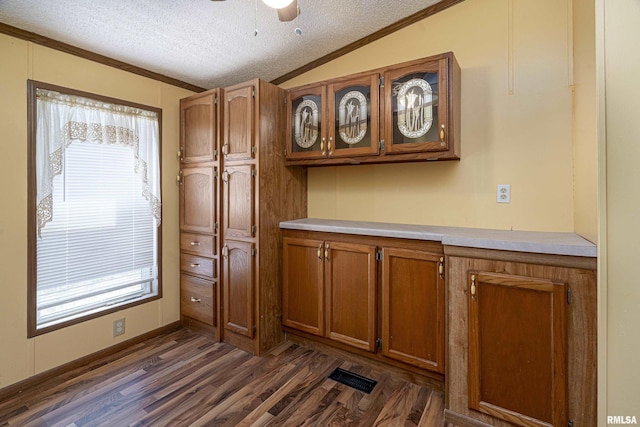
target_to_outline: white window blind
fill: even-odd
[[[154,291],[157,274],[157,230],[147,201],[142,197],[141,182],[134,172],[133,159],[130,147],[85,142],[72,144],[66,149],[62,174],[54,177],[53,204],[53,219],[43,229],[37,243],[38,327],[79,315],[84,315],[107,306],[146,296]]]
[[[42,150],[39,159],[46,155],[47,163],[36,160],[36,177],[45,179],[39,183],[38,225],[35,252],[36,265],[35,308],[36,331],[127,304],[134,303],[158,295],[159,219],[159,156],[158,122],[143,111],[142,123],[137,123],[133,110],[76,97],[43,92],[43,100],[51,102],[52,108],[39,104],[36,149]]]

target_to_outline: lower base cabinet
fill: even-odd
[[[530,254],[518,255],[489,250],[447,247],[448,285],[448,340],[446,420],[458,425],[537,426],[596,425],[596,281],[595,260]]]
[[[288,332],[301,331],[356,350],[365,355],[440,374],[444,373],[444,260],[440,243],[410,240],[291,230],[283,230],[283,325]]]

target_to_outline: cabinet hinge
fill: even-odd
[[[385,149],[385,140],[383,139],[379,141],[379,149],[382,151],[386,150]]]
[[[253,335],[255,335],[257,329],[255,324],[254,326],[253,324],[252,329]]]
[[[383,339],[379,338],[377,340],[376,338],[375,345],[378,350],[380,350],[382,349],[382,340]]]
[[[216,232],[217,233],[219,228],[219,224],[220,223],[216,222],[214,224],[214,232]]]
[[[255,89],[252,89],[252,97],[255,98]]]
[[[382,252],[383,251],[380,250],[376,251],[376,261],[382,261]]]
[[[572,302],[573,297],[572,296],[572,292],[571,288],[567,288],[567,304],[571,304]]]
[[[257,250],[256,248],[252,248],[251,254],[253,255],[251,256],[256,256],[257,254]]]
[[[379,85],[380,87],[384,87],[384,77],[380,77],[379,80]]]
[[[286,95],[283,99],[284,106],[285,105],[287,105],[287,99]]]
[[[217,158],[218,156],[218,149],[214,149],[213,154],[214,154],[214,158]]]
[[[256,177],[257,176],[257,172],[255,168],[253,168],[251,172],[252,177]]]
[[[283,149],[283,153],[286,158],[287,154],[287,149],[285,149],[287,148]]]
[[[251,226],[251,229],[252,235],[255,235],[257,230],[257,226],[255,224]]]
[[[217,105],[218,103],[218,98],[217,94],[214,98],[214,105]]]
[[[254,146],[256,145],[252,146],[251,151],[252,155],[255,155],[257,150],[256,146]]]
[[[568,427],[574,427],[574,425],[573,420],[569,420],[568,423]]]

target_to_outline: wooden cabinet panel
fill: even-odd
[[[215,282],[205,280],[185,274],[181,274],[181,313],[195,319],[212,326],[215,326],[215,292],[214,290]]]
[[[566,378],[566,287],[562,283],[520,276],[471,271],[469,275],[469,407],[516,424],[526,426],[567,425]]]
[[[183,99],[180,106],[181,116],[181,130],[180,139],[181,143],[180,158],[183,163],[203,162],[210,162],[215,160],[217,149],[218,123],[218,114],[217,107],[218,89],[207,93],[201,96]]]
[[[253,157],[254,141],[254,119],[255,121],[254,101],[255,85],[249,85],[247,86],[235,87],[225,90],[224,133],[224,143],[222,149],[225,161],[250,159]]]
[[[325,280],[327,306],[326,319],[326,335],[330,338],[371,352],[375,351],[376,323],[375,311],[376,307],[376,246],[326,241],[325,246]]]
[[[211,279],[215,278],[215,261],[210,258],[206,258],[184,253],[181,253],[180,258],[180,267],[183,272],[195,275],[203,276]]]
[[[443,258],[439,255],[421,251],[392,248],[383,248],[382,283],[382,355],[444,374],[444,277],[438,270],[443,269],[442,262]]]
[[[224,319],[224,329],[252,338],[254,334],[254,253],[255,245],[251,243],[227,240],[222,250],[223,260]]]
[[[182,176],[180,190],[180,230],[185,232],[206,233],[213,234],[215,231],[215,226],[217,219],[216,211],[215,207],[216,203],[216,178],[217,172],[215,167],[210,166],[184,167],[181,171]]]
[[[283,238],[283,324],[321,337],[324,333],[324,242],[320,240],[308,239]]]
[[[230,237],[253,237],[255,228],[254,205],[255,190],[254,185],[254,165],[238,165],[236,166],[227,166],[224,171],[222,176],[224,184],[223,199],[223,231],[225,238]]]
[[[181,252],[187,252],[206,257],[213,257],[217,254],[216,239],[214,236],[198,234],[184,233],[180,233],[180,248]]]

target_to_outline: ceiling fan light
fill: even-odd
[[[290,5],[293,1],[294,0],[261,0],[268,6],[276,9],[280,9]]]

